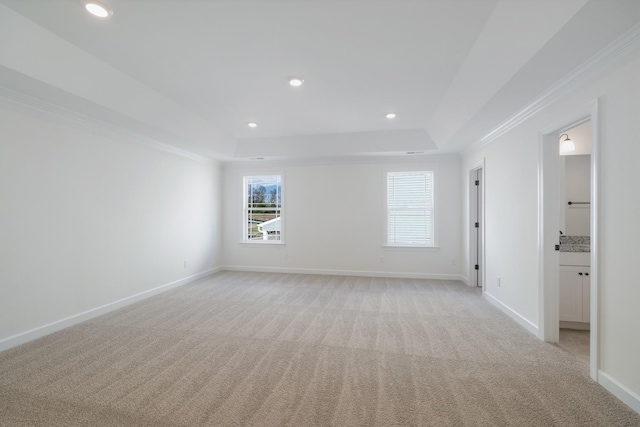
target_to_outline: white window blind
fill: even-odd
[[[402,246],[434,246],[434,240],[433,171],[418,171],[416,172],[388,172],[387,177],[387,244]]]

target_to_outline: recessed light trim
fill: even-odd
[[[395,119],[397,116],[397,114],[392,112],[390,112],[385,115],[385,117],[388,119]]]
[[[304,83],[304,79],[298,77],[294,77],[289,80],[289,84],[294,87],[299,87]]]
[[[251,128],[255,128],[259,125],[255,122],[250,122],[246,124],[248,125],[247,126]]]
[[[85,2],[85,8],[88,12],[97,17],[102,18],[106,18],[110,17],[113,13],[113,11],[105,5],[99,2],[92,1],[88,2]]]

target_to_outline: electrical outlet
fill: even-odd
[[[457,263],[458,262],[454,259],[451,259],[450,261],[450,265],[455,266]]]
[[[497,286],[500,287],[501,287],[501,277],[499,276],[497,276]]]
[[[288,259],[288,255],[286,252],[284,256],[285,261],[289,260]]]
[[[185,259],[183,264],[184,266],[184,268],[188,268],[188,261],[189,260]]]
[[[380,256],[379,261],[380,263],[384,263],[384,257],[382,256]]]

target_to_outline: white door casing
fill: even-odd
[[[559,257],[554,245],[558,245],[559,225],[559,164],[558,137],[562,131],[591,120],[592,144],[591,163],[591,222],[590,301],[590,321],[591,325],[590,342],[590,377],[598,382],[598,364],[599,354],[598,350],[599,332],[598,301],[599,297],[598,254],[599,247],[598,226],[599,141],[598,100],[596,99],[579,109],[573,114],[546,127],[539,132],[538,193],[538,250],[539,264],[539,328],[540,338],[548,342],[558,342],[559,336]]]

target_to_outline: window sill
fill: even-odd
[[[382,245],[383,250],[395,250],[406,251],[404,250],[413,251],[436,252],[440,250],[440,246],[421,246],[401,245]]]
[[[284,246],[286,242],[282,241],[241,241],[237,243],[241,244],[239,245],[256,246]]]

